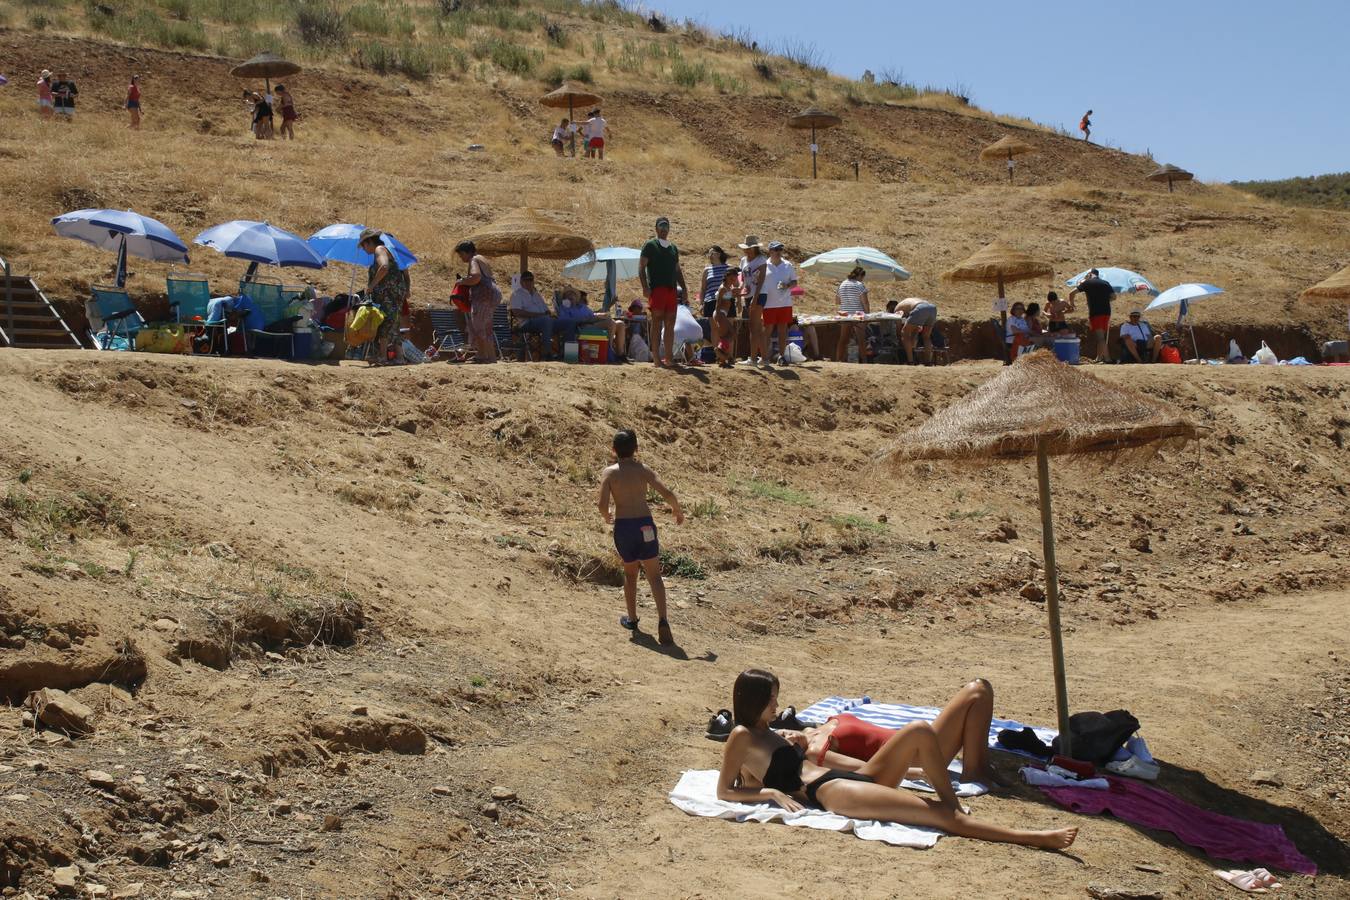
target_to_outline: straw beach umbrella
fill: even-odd
[[[1014,157],[1035,152],[1035,148],[1030,144],[1009,135],[982,150],[980,156],[982,160],[1006,160],[1009,183],[1013,181]]]
[[[1323,281],[1302,291],[1300,295],[1301,299],[1312,299],[1317,298],[1350,300],[1350,267],[1346,267]]]
[[[1172,406],[1127,388],[1118,387],[1058,361],[1049,352],[1039,351],[1026,355],[962,399],[941,410],[923,425],[904,434],[884,456],[893,464],[917,460],[981,461],[1036,457],[1047,602],[1061,754],[1072,755],[1061,625],[1048,462],[1049,455],[1150,455],[1165,445],[1179,445],[1198,436],[1201,430]]]
[[[1148,180],[1159,182],[1166,181],[1169,193],[1173,192],[1173,183],[1177,181],[1190,181],[1194,180],[1194,174],[1177,166],[1170,164],[1166,164],[1147,176]]]
[[[553,91],[543,96],[540,101],[542,105],[554,108],[566,108],[569,113],[569,123],[575,123],[574,107],[578,105],[585,106],[596,106],[602,102],[602,98],[598,95],[573,82],[564,81],[562,85]],[[571,132],[570,137],[570,154],[575,157],[575,132]]]
[[[285,59],[270,51],[264,51],[251,59],[231,69],[230,74],[238,78],[264,78],[267,93],[271,94],[270,79],[286,77],[303,71],[300,65]]]
[[[479,252],[489,256],[520,255],[520,272],[527,271],[529,257],[569,260],[594,250],[594,245],[588,238],[574,233],[564,226],[532,209],[522,208],[470,235],[467,239],[473,242]]]
[[[995,241],[952,269],[942,274],[942,279],[948,281],[964,281],[997,284],[1000,318],[1006,334],[1007,316],[1005,285],[1019,281],[1053,276],[1053,267],[1049,262],[1036,258],[1001,241]]]
[[[841,124],[842,120],[839,116],[832,114],[813,106],[789,118],[788,124],[791,128],[811,131],[811,140],[810,147],[812,158],[813,179],[817,178],[817,159],[818,147],[816,133],[817,129],[826,129],[835,127]]]

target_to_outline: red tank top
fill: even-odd
[[[857,759],[869,760],[897,731],[866,722],[850,714],[845,713],[834,717],[836,724],[833,734],[840,753]]]

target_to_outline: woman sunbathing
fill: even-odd
[[[736,724],[727,741],[718,784],[718,798],[727,802],[773,802],[791,813],[803,809],[803,800],[841,816],[938,828],[954,835],[1052,849],[1064,849],[1075,841],[1077,828],[1042,831],[1017,830],[975,819],[960,804],[945,769],[955,750],[944,757],[944,746],[973,745],[977,726],[979,745],[986,746],[989,721],[986,716],[982,727],[973,697],[957,696],[934,724],[913,723],[900,729],[865,763],[830,752],[827,735],[810,739],[803,733],[779,734],[767,726],[777,712],[778,680],[772,673],[752,669],[739,674],[733,690],[733,711]],[[918,797],[897,787],[915,765],[938,794],[937,799]],[[988,773],[987,757],[966,757],[968,779]]]

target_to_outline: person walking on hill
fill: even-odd
[[[1111,304],[1115,291],[1110,283],[1101,278],[1098,270],[1094,268],[1089,271],[1089,275],[1071,291],[1068,299],[1071,304],[1076,294],[1082,293],[1087,297],[1090,328],[1096,337],[1097,343],[1096,362],[1102,363],[1107,361],[1108,339],[1111,317]]]
[[[67,121],[72,120],[75,112],[75,99],[79,92],[75,82],[67,78],[64,72],[58,71],[55,82],[51,84],[55,111],[59,117]]]
[[[602,117],[599,108],[591,111],[589,118],[583,127],[583,133],[586,139],[586,157],[604,159],[604,149],[607,136],[607,121]]]
[[[129,127],[133,130],[139,130],[141,122],[141,92],[138,75],[132,75],[129,83],[125,105],[130,117]]]
[[[670,506],[676,526],[683,523],[684,515],[678,499],[654,472],[636,459],[637,439],[634,431],[626,429],[615,433],[612,444],[615,462],[603,471],[598,500],[598,508],[605,522],[614,525],[613,540],[623,564],[626,614],[620,618],[621,627],[636,633],[639,627],[636,603],[638,570],[645,574],[651,588],[657,611],[659,644],[668,646],[674,643],[667,617],[665,588],[661,574],[660,550],[657,531],[647,500],[649,490],[659,494]]]
[[[641,251],[639,263],[639,277],[651,325],[650,337],[655,355],[653,361],[657,367],[673,366],[676,314],[680,291],[687,297],[688,292],[682,272],[677,245],[669,240],[670,221],[662,215],[655,223],[655,237],[646,242]]]
[[[1087,142],[1090,138],[1091,126],[1091,117],[1094,111],[1090,109],[1083,116],[1079,124],[1079,128],[1083,135],[1083,140]]]
[[[468,274],[457,279],[454,287],[468,290],[470,307],[468,316],[469,336],[476,352],[474,361],[478,363],[497,363],[496,343],[493,333],[493,317],[497,306],[501,303],[502,295],[495,282],[490,264],[482,255],[478,254],[474,242],[464,241],[456,245],[455,252],[461,260],[469,265]]]
[[[49,70],[43,69],[37,82],[38,105],[40,117],[46,119],[52,118],[54,114],[54,99],[51,82],[52,74]]]
[[[295,107],[293,94],[283,85],[278,84],[275,90],[277,105],[280,109],[282,117],[280,132],[282,137],[291,140],[295,140],[294,123],[299,117]]]

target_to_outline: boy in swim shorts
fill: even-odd
[[[664,485],[655,473],[634,458],[637,450],[637,439],[633,430],[625,429],[616,433],[612,442],[616,462],[603,471],[597,507],[605,521],[614,525],[614,542],[623,564],[624,576],[624,594],[627,611],[620,619],[621,626],[636,633],[638,625],[636,602],[638,572],[642,569],[651,588],[658,615],[658,634],[660,644],[668,646],[674,643],[667,617],[665,588],[661,574],[657,530],[646,499],[649,486],[670,504],[677,526],[685,521],[682,508],[672,491]]]

